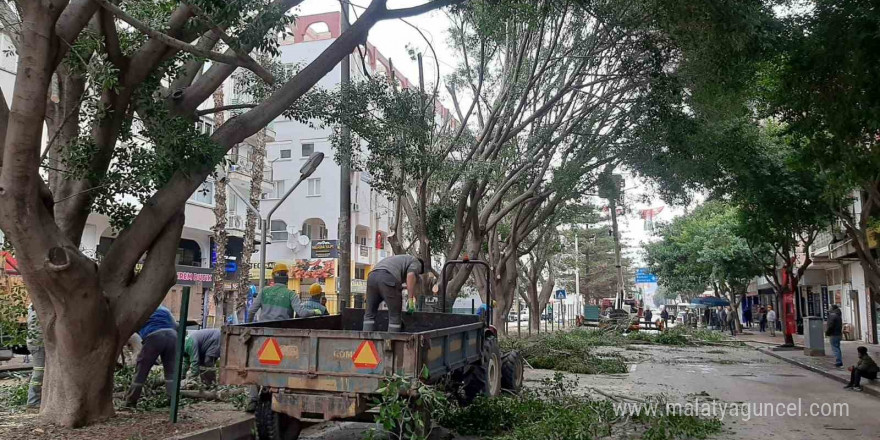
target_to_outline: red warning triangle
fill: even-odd
[[[355,367],[361,369],[374,369],[381,363],[381,359],[378,354],[376,347],[373,341],[363,341],[355,352],[352,358]]]
[[[268,338],[263,344],[258,353],[258,360],[261,364],[276,365],[280,364],[283,357],[281,350],[277,342],[274,338]]]

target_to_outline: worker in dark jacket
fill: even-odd
[[[144,383],[157,359],[161,357],[166,385],[167,396],[171,397],[175,370],[177,326],[169,309],[160,305],[157,310],[153,313],[138,333],[142,340],[142,348],[137,358],[135,374],[132,384],[126,396],[126,406],[135,407],[141,395]]]
[[[834,303],[829,312],[827,326],[825,334],[829,339],[836,362],[834,366],[839,367],[843,366],[840,344],[842,337],[842,323],[841,312],[838,306]]]
[[[400,332],[402,328],[402,306],[403,301],[402,290],[406,288],[409,296],[414,297],[419,282],[419,275],[424,274],[424,262],[417,258],[410,255],[394,255],[378,262],[368,276],[366,306],[363,325],[363,331],[375,331],[375,318],[380,304],[384,301],[388,309],[389,323],[388,332]]]
[[[866,347],[860,345],[857,349],[859,361],[855,366],[850,367],[851,375],[850,381],[844,389],[851,389],[855,391],[862,391],[860,384],[861,377],[873,380],[877,378],[878,373],[880,369],[874,360],[868,355]]]
[[[188,381],[194,381],[200,377],[205,384],[209,385],[213,384],[216,378],[215,369],[216,363],[220,356],[220,339],[221,333],[220,329],[203,329],[190,332],[187,334],[184,347],[183,362],[183,371],[188,375]],[[202,372],[201,368],[206,368],[206,372]]]

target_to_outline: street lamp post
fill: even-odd
[[[264,218],[259,210],[251,204],[249,200],[242,195],[235,189],[234,185],[228,185],[227,188],[231,189],[236,196],[243,200],[247,208],[256,214],[261,220],[261,225],[262,229],[261,233],[260,254],[260,269],[259,288],[258,292],[262,293],[265,283],[266,246],[268,230],[270,226],[271,219],[274,213],[298,186],[303,181],[313,174],[324,158],[324,154],[320,152],[314,152],[300,169],[300,177],[292,187],[286,192]]]

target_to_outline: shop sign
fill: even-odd
[[[312,240],[311,245],[311,258],[338,258],[338,249],[337,240]]]
[[[177,285],[185,285],[192,286],[198,283],[213,283],[213,269],[209,268],[203,268],[187,266],[177,266]]]

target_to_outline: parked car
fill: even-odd
[[[522,321],[528,322],[529,320],[529,312],[527,311],[521,311],[520,315],[519,316],[519,320]]]

